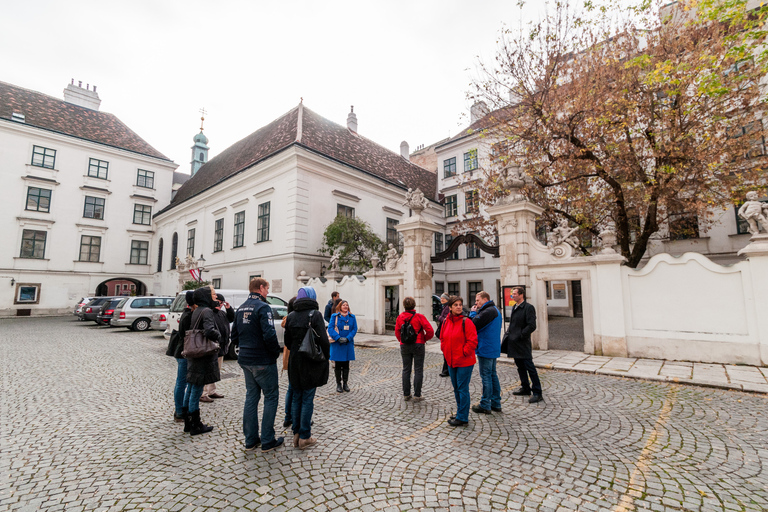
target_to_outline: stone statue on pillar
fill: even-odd
[[[406,193],[406,201],[402,206],[406,206],[413,211],[414,216],[419,216],[423,210],[427,207],[428,201],[421,190],[418,187],[415,191],[412,189],[410,187]]]
[[[384,264],[385,270],[390,271],[395,271],[396,269],[399,258],[398,251],[391,242],[388,247],[386,258]]]
[[[522,193],[522,188],[527,185],[532,183],[530,177],[526,175],[522,169],[516,166],[508,166],[502,170],[497,182],[501,188],[508,191],[508,194],[497,199],[496,205],[502,205],[520,202],[526,200]]]
[[[738,209],[738,216],[747,221],[749,232],[753,235],[759,234],[761,226],[764,232],[768,233],[768,204],[758,201],[758,195],[756,191],[751,191],[746,194],[747,201]]]

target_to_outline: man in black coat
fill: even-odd
[[[536,315],[535,308],[525,300],[525,289],[521,287],[513,287],[512,298],[515,302],[511,315],[508,329],[503,339],[501,351],[507,352],[508,357],[514,358],[521,381],[521,387],[514,391],[513,395],[531,396],[528,403],[535,403],[543,401],[541,384],[533,360],[532,353],[531,334],[536,330]]]

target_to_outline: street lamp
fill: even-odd
[[[200,257],[197,261],[198,277],[199,282],[203,282],[202,273],[206,270],[204,266],[206,261],[203,256],[203,254],[202,253]]]

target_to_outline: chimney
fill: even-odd
[[[402,141],[400,145],[400,153],[403,158],[410,161],[409,146],[407,142],[406,141]]]
[[[470,122],[474,123],[489,113],[488,105],[483,101],[477,101],[471,106],[470,111]]]
[[[349,114],[348,113],[347,124],[348,129],[356,133],[357,133],[358,127],[357,117],[355,113],[354,112],[354,106],[351,106],[351,110]]]
[[[64,89],[64,101],[68,103],[87,108],[93,110],[98,111],[100,106],[101,101],[96,91],[96,85],[91,91],[88,83],[86,88],[82,88],[82,81],[78,81],[78,85],[74,85],[74,80]]]

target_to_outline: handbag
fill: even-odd
[[[199,324],[204,312],[201,312],[193,329],[186,331],[184,339],[184,349],[181,356],[189,359],[193,359],[203,357],[219,351],[220,347],[219,343],[206,338],[202,329],[198,329]]]
[[[345,345],[349,342],[348,338],[344,337],[339,337],[337,341],[340,345]],[[338,316],[336,318],[335,327],[337,334],[338,332]]]
[[[296,353],[301,356],[314,362],[322,362],[325,360],[325,356],[321,349],[320,349],[318,340],[319,336],[315,332],[311,324],[312,319],[314,312],[310,314],[308,329]]]

